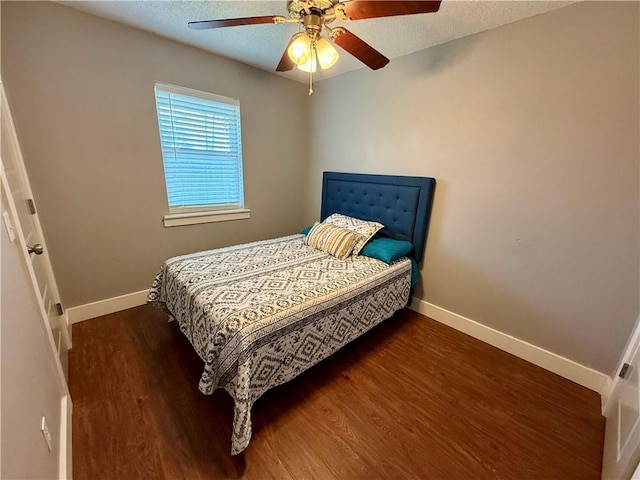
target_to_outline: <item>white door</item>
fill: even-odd
[[[625,361],[628,366],[623,378],[618,377],[616,384],[607,405],[605,413],[606,419],[606,427],[602,478],[607,480],[612,479],[628,480],[632,477],[640,459],[640,336],[637,331],[632,337],[632,343],[626,351],[630,352]]]
[[[8,185],[16,208],[19,221],[22,227],[27,245],[34,248],[35,252],[29,255],[46,311],[49,325],[55,342],[57,352],[66,375],[67,369],[68,351],[71,347],[71,331],[68,317],[62,310],[59,293],[37,213],[37,207],[34,201],[23,159],[3,84],[0,81],[1,97],[0,115],[1,129],[0,141],[2,160]]]
[[[71,478],[71,402],[67,385],[29,256],[26,251],[26,244],[9,190],[3,168],[0,163],[0,261],[1,269],[0,284],[2,291],[0,313],[0,361],[2,368],[0,382],[0,478]]]

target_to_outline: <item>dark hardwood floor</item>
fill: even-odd
[[[70,354],[70,386],[73,402],[73,467],[75,479],[211,479],[219,478],[284,479],[397,479],[600,479],[604,425],[598,394],[411,311],[404,310],[293,381],[268,392],[253,407],[254,434],[248,449],[240,456],[229,455],[233,405],[227,393],[219,389],[212,397],[203,395],[196,389],[203,364],[174,324],[159,310],[144,306],[73,325],[74,347]]]

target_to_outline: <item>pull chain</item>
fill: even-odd
[[[309,95],[310,97],[313,93],[313,72],[314,68],[317,68],[317,49],[314,41],[311,47],[311,56],[312,60],[311,67],[309,70]]]

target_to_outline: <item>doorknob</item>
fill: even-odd
[[[33,247],[27,246],[28,253],[31,254],[33,253],[37,255],[41,255],[43,253],[44,249],[42,245],[40,244],[36,244],[32,246]]]

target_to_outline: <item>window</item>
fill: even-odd
[[[170,226],[245,218],[249,218],[249,211],[244,208],[240,113],[238,100],[180,87],[160,84],[155,84],[155,96],[169,210],[169,215],[164,216],[165,226]]]

